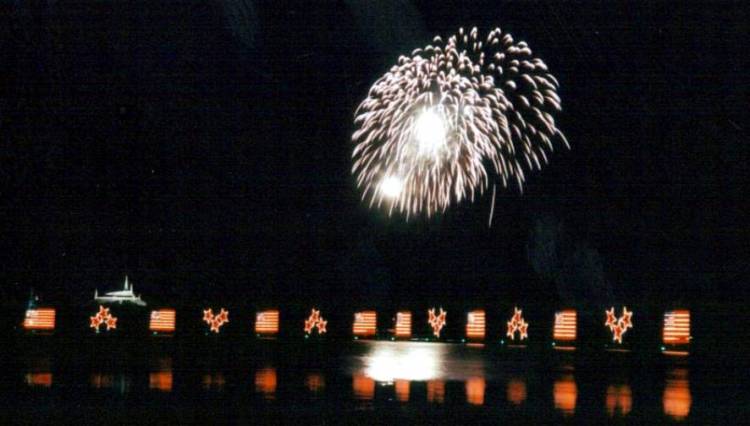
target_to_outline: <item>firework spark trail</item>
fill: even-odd
[[[558,82],[541,59],[535,57],[524,41],[515,42],[511,36],[496,28],[482,41],[476,28],[467,33],[462,29],[444,43],[440,37],[435,37],[433,44],[412,52],[411,56],[401,56],[396,64],[371,87],[367,97],[356,109],[352,173],[370,206],[385,206],[390,214],[395,210],[407,216],[424,213],[428,216],[446,210],[451,204],[482,195],[490,183],[506,186],[513,178],[521,191],[525,178],[524,169],[532,171],[547,163],[549,153],[554,150],[553,141],[557,138],[569,147],[564,135],[557,129],[553,115],[562,109],[557,93]]]

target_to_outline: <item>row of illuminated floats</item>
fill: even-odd
[[[443,333],[446,326],[451,320],[447,311],[440,307],[434,307],[420,313],[403,310],[387,316],[385,327],[380,327],[378,311],[366,310],[354,313],[351,324],[351,336],[356,339],[425,340],[445,340],[472,343],[483,343],[488,340],[488,320],[486,311],[482,309],[471,310],[458,317],[463,329],[458,339],[445,339]],[[676,309],[664,312],[661,330],[661,351],[668,354],[687,355],[691,339],[690,310]],[[117,304],[100,304],[87,313],[86,322],[91,333],[98,335],[116,334],[124,328],[136,325],[139,321],[124,322],[118,311],[126,308]],[[558,350],[574,350],[579,337],[579,324],[577,310],[565,309],[554,313],[551,332],[544,339],[551,337],[552,346]],[[604,310],[601,323],[609,336],[611,346],[615,348],[626,344],[629,332],[635,325],[634,312],[623,305],[618,312],[614,307]],[[522,346],[532,339],[530,325],[521,309],[516,305],[501,324],[502,333],[495,333],[501,345]],[[189,316],[184,321],[205,334],[220,334],[233,324],[229,310],[223,307],[206,307]],[[55,307],[34,307],[26,310],[21,327],[29,334],[53,334],[57,326]],[[177,310],[170,308],[148,310],[148,332],[155,336],[174,336],[179,324]],[[256,312],[251,328],[258,338],[273,338],[279,336],[282,325],[279,309],[269,309]],[[299,330],[305,338],[317,338],[325,336],[331,327],[328,317],[319,309],[312,307],[306,316],[300,318]],[[421,332],[413,333],[417,324],[428,331],[428,337]],[[248,320],[243,320],[241,326],[246,328]]]

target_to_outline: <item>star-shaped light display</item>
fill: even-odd
[[[440,308],[440,313],[436,315],[435,312],[435,308],[429,309],[428,312],[428,322],[432,328],[435,336],[439,338],[442,329],[446,323],[447,312]]]
[[[304,323],[304,330],[307,335],[311,334],[314,329],[317,329],[319,335],[325,334],[327,330],[326,329],[327,321],[320,315],[320,311],[313,308],[309,317]]]
[[[100,305],[99,310],[95,316],[90,317],[90,327],[94,329],[98,333],[102,324],[105,324],[107,331],[117,328],[116,327],[117,318],[110,314],[109,308],[105,308],[104,306]]]
[[[519,340],[523,340],[528,338],[528,328],[529,324],[526,322],[522,316],[522,310],[514,306],[514,313],[510,321],[507,322],[507,331],[506,336],[512,340],[515,340],[516,331],[519,335]]]
[[[613,341],[621,344],[623,335],[629,328],[633,328],[632,318],[633,312],[628,310],[623,305],[622,314],[620,317],[616,317],[614,307],[609,308],[611,309],[605,311],[606,317],[605,326],[610,328],[613,335]]]
[[[224,324],[229,322],[228,315],[228,311],[221,307],[219,314],[214,314],[211,308],[207,309],[203,310],[203,321],[207,323],[210,331],[218,334],[220,331],[220,329]]]

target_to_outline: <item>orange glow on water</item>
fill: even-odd
[[[566,416],[571,415],[575,413],[577,398],[577,385],[572,375],[564,375],[555,380],[553,387],[553,395],[554,405],[556,409],[561,411]]]
[[[524,380],[519,378],[515,378],[510,380],[507,384],[506,395],[508,401],[515,405],[520,405],[525,401],[527,397],[527,393],[526,384]]]
[[[428,402],[434,403],[438,403],[442,404],[444,402],[445,394],[445,382],[442,380],[431,380],[427,382],[427,398]]]
[[[410,393],[410,382],[407,380],[396,380],[394,384],[395,386],[395,393],[397,401],[402,402],[408,402]]]
[[[254,381],[255,387],[255,391],[262,394],[265,399],[274,399],[277,387],[277,373],[275,368],[264,368],[256,371]]]
[[[223,373],[219,372],[218,373],[208,374],[204,374],[202,378],[202,384],[204,389],[209,390],[219,390],[223,389],[226,382]]]
[[[25,375],[25,382],[28,386],[35,387],[44,387],[48,388],[52,386],[53,380],[53,376],[51,372],[30,372]]]
[[[255,330],[256,334],[268,336],[275,335],[279,333],[279,322],[280,314],[278,310],[268,310],[256,313]]]
[[[570,309],[568,309],[555,313],[555,322],[553,332],[553,339],[557,341],[566,342],[571,342],[576,340],[577,334],[577,311]]]
[[[485,310],[475,310],[467,313],[466,337],[470,339],[484,339],[485,335]]]
[[[628,415],[632,408],[632,394],[631,387],[626,384],[622,385],[609,385],[606,392],[606,409],[609,416],[612,417],[619,413],[619,415],[624,416]]]
[[[42,330],[49,331],[54,330],[55,324],[56,310],[52,308],[40,308],[36,309],[28,309],[26,312],[23,324],[23,328],[27,330]]]
[[[467,380],[465,384],[466,394],[467,403],[474,405],[484,405],[486,383],[484,378],[480,377],[472,377]]]
[[[157,390],[163,392],[171,392],[173,387],[173,376],[172,371],[159,371],[155,372],[149,372],[149,389]]]
[[[688,417],[691,408],[692,402],[687,370],[683,369],[676,369],[669,374],[667,378],[663,396],[663,406],[664,414],[676,420],[683,420]]]
[[[307,374],[305,381],[305,385],[310,392],[316,393],[322,391],[325,387],[325,377],[320,373],[315,372]]]
[[[362,312],[358,312],[354,314],[353,333],[355,336],[362,337],[371,337],[375,335],[377,331],[377,315],[376,311],[364,311]]]
[[[399,338],[407,338],[411,337],[412,321],[411,312],[407,311],[401,311],[396,314],[395,336]]]
[[[114,376],[111,374],[93,373],[90,377],[90,383],[91,387],[98,389],[111,388],[114,386]]]
[[[352,381],[352,386],[354,398],[360,400],[371,400],[374,398],[375,388],[375,382],[372,378],[367,377],[363,374],[358,374],[353,376]]]

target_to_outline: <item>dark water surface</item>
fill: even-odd
[[[355,342],[293,343],[270,340],[245,348],[193,346],[186,350],[168,350],[169,346],[146,348],[129,348],[104,344],[76,351],[53,351],[40,347],[18,349],[17,357],[7,362],[8,377],[3,383],[3,424],[59,423],[91,424],[206,423],[288,424],[415,423],[609,423],[648,424],[673,423],[712,424],[727,421],[731,424],[750,419],[747,399],[738,376],[726,368],[701,368],[684,357],[666,358],[646,364],[629,352],[601,352],[594,361],[577,352],[534,351],[529,348],[500,348],[454,344],[407,342]]]

